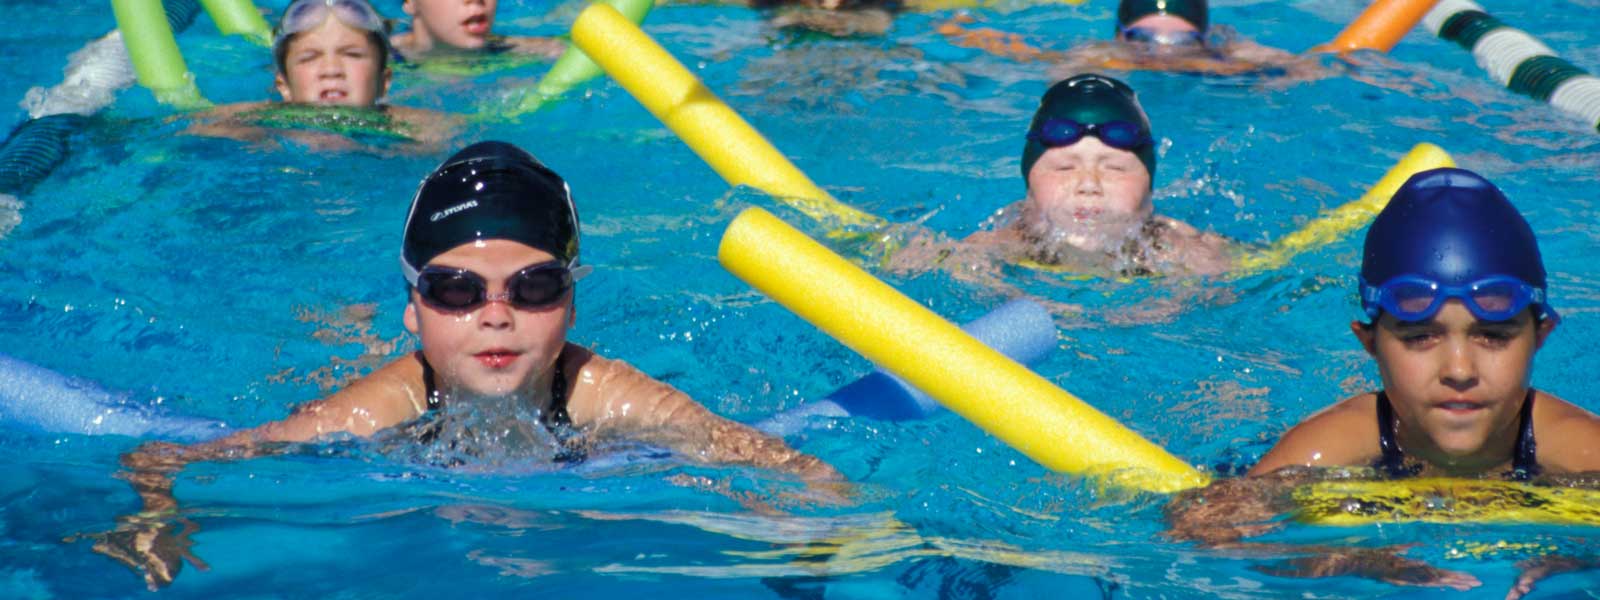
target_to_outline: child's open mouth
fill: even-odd
[[[478,36],[486,35],[489,31],[490,23],[487,15],[480,14],[469,17],[462,22],[462,27],[465,32],[471,35]]]

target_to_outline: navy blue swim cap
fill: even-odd
[[[1166,14],[1181,18],[1193,25],[1201,32],[1206,32],[1209,24],[1207,0],[1122,0],[1119,5],[1117,16],[1117,25],[1119,29],[1126,27],[1144,17],[1156,14]]]
[[[420,269],[437,256],[460,245],[480,240],[506,239],[551,253],[556,259],[570,265],[577,261],[579,246],[579,227],[576,209],[564,180],[522,149],[505,142],[487,141],[473,144],[448,159],[421,183],[409,211],[403,240],[402,265],[408,280],[414,282]]]
[[[1360,277],[1368,286],[1380,286],[1400,275],[1416,276],[1448,286],[1467,285],[1492,276],[1511,276],[1537,288],[1546,288],[1546,273],[1534,233],[1526,220],[1495,185],[1473,172],[1452,167],[1420,172],[1406,181],[1375,219],[1366,236]]]
[[[1151,138],[1150,121],[1137,100],[1134,90],[1122,81],[1098,74],[1081,74],[1054,84],[1044,95],[1030,125],[1030,131],[1035,131],[1049,119],[1068,119],[1084,124],[1102,124],[1113,121],[1124,121],[1138,125],[1145,138]],[[1025,183],[1033,166],[1048,148],[1038,140],[1030,138],[1025,145],[1021,160],[1021,170]],[[1156,163],[1153,143],[1146,143],[1132,151],[1146,167],[1153,185]]]

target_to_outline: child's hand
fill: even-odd
[[[183,527],[180,531],[173,522],[140,516],[123,517],[115,530],[94,536],[93,551],[107,556],[124,564],[142,575],[149,589],[153,591],[172,583],[186,560],[202,571],[209,567],[189,551],[193,543],[189,536],[195,529],[194,524],[186,519],[179,520]]]
[[[1393,548],[1343,550],[1320,555],[1293,559],[1280,566],[1268,567],[1256,567],[1257,571],[1277,576],[1294,577],[1318,577],[1353,575],[1404,586],[1445,587],[1463,591],[1480,586],[1481,582],[1470,574],[1437,568],[1422,561],[1400,557]]]
[[[1506,595],[1506,600],[1518,600],[1533,590],[1535,582],[1557,574],[1589,568],[1595,568],[1595,563],[1567,556],[1558,556],[1552,555],[1539,557],[1519,562],[1516,566],[1522,570],[1515,583]]]

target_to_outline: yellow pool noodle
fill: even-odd
[[[203,98],[187,68],[167,19],[161,0],[112,0],[115,20],[140,84],[149,89],[159,102],[185,109],[203,108],[211,104]]]
[[[775,196],[817,221],[836,227],[858,226],[877,227],[887,224],[881,219],[844,204],[822,190],[671,55],[624,15],[606,4],[595,4],[582,11],[572,27],[573,42],[682,140],[732,186],[746,185]]]
[[[251,0],[199,0],[221,33],[225,35],[242,35],[258,45],[270,46],[272,42],[271,28]]]
[[[1451,156],[1437,145],[1421,143],[1415,146],[1403,157],[1362,197],[1326,212],[1300,229],[1281,238],[1266,249],[1241,257],[1236,272],[1243,275],[1281,267],[1299,253],[1329,244],[1366,225],[1381,211],[1401,185],[1414,174],[1427,170],[1456,166]]]
[[[724,268],[872,362],[926,392],[943,405],[1044,466],[1060,472],[1105,477],[1108,483],[1156,492],[1171,492],[1207,484],[1207,478],[1196,469],[1021,365],[985,345],[942,318],[760,208],[748,208],[729,225],[717,253]]]
[[[1387,481],[1351,480],[1317,482],[1297,488],[1293,495],[1299,507],[1295,516],[1298,521],[1322,525],[1346,526],[1398,522],[1458,523],[1531,523],[1600,526],[1600,490],[1532,485],[1505,481],[1435,478],[1420,478]]]

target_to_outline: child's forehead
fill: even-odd
[[[555,256],[548,251],[533,247],[521,242],[507,239],[492,238],[474,240],[457,245],[435,257],[430,263],[467,260],[484,264],[513,264],[519,268],[525,266],[530,262],[542,262],[555,260]]]

